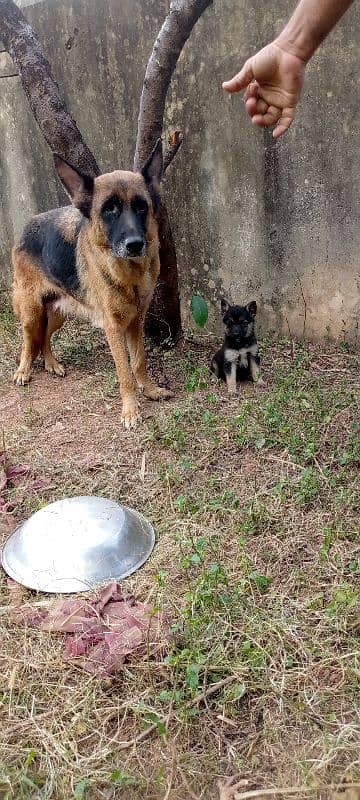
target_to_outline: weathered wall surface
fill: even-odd
[[[213,304],[210,325],[216,326],[219,298],[223,294],[237,301],[258,299],[262,324],[302,335],[306,316],[305,333],[309,336],[356,334],[359,303],[360,230],[359,219],[360,176],[359,138],[360,108],[360,5],[356,2],[310,64],[297,122],[286,137],[275,143],[269,133],[253,129],[245,117],[241,97],[225,97],[220,82],[239,68],[243,60],[266,42],[280,29],[294,6],[293,0],[271,3],[258,0],[216,0],[198,24],[181,58],[167,103],[167,126],[184,130],[186,140],[168,176],[165,188],[177,243],[185,317],[192,289],[198,290]],[[39,37],[82,133],[104,170],[132,165],[139,99],[145,66],[155,36],[169,5],[165,0],[18,0]],[[51,157],[31,115],[8,55],[0,53],[0,267],[4,286],[10,281],[9,251],[25,220],[32,214],[66,201],[53,171]]]

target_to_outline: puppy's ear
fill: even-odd
[[[246,307],[247,310],[251,316],[251,317],[255,317],[257,312],[257,305],[256,301],[251,301]]]
[[[74,204],[85,216],[89,218],[92,203],[94,187],[94,177],[83,174],[58,155],[54,153],[54,162],[57,173],[68,195]]]
[[[141,172],[146,184],[152,200],[155,213],[159,208],[161,199],[160,194],[160,187],[163,174],[163,158],[162,141],[160,137],[156,143],[154,148],[142,169]]]
[[[229,302],[225,299],[221,299],[221,310],[223,315],[227,312],[230,306]]]

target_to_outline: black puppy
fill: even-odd
[[[257,341],[255,333],[255,318],[258,306],[254,300],[245,306],[231,305],[225,300],[221,300],[221,308],[225,330],[225,338],[222,346],[213,357],[210,369],[219,379],[226,381],[229,394],[235,394],[237,383],[250,377],[256,383],[262,383],[260,376],[260,361]]]

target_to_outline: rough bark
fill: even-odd
[[[134,161],[134,168],[139,169],[145,162],[156,142],[162,136],[164,112],[166,97],[179,56],[197,21],[213,0],[172,0],[169,11],[156,40],[146,70],[140,104],[136,147]]]
[[[43,53],[33,30],[20,10],[12,0],[0,0],[0,38],[18,68],[23,88],[28,99],[30,107],[42,133],[52,152],[57,153],[84,172],[93,176],[100,175],[100,170],[93,155],[86,145],[76,124],[70,115],[58,86],[52,75],[50,65]]]
[[[139,170],[145,162],[156,142],[162,135],[165,103],[172,76],[181,52],[196,22],[213,0],[172,0],[169,12],[157,37],[147,67],[141,96],[136,147],[134,161],[134,169]],[[176,251],[166,207],[162,204],[159,215],[160,251],[161,268],[159,281],[149,315],[149,332],[154,336],[157,321],[160,329],[165,325],[175,342],[181,334],[181,324],[179,290]],[[177,152],[178,146],[171,156],[169,163]]]

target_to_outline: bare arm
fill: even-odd
[[[301,0],[291,18],[279,36],[272,42],[246,61],[241,71],[230,80],[223,83],[223,88],[231,93],[245,89],[245,98],[246,109],[254,124],[261,126],[276,125],[272,135],[276,138],[288,129],[293,121],[297,104],[301,95],[305,66],[316,50],[352,3],[352,0]]]
[[[335,26],[345,12],[351,5],[354,0],[319,0],[315,2],[311,0],[301,0],[283,31],[277,38],[277,42],[280,46],[284,46],[287,51],[299,57],[306,63],[312,56],[318,47]]]

